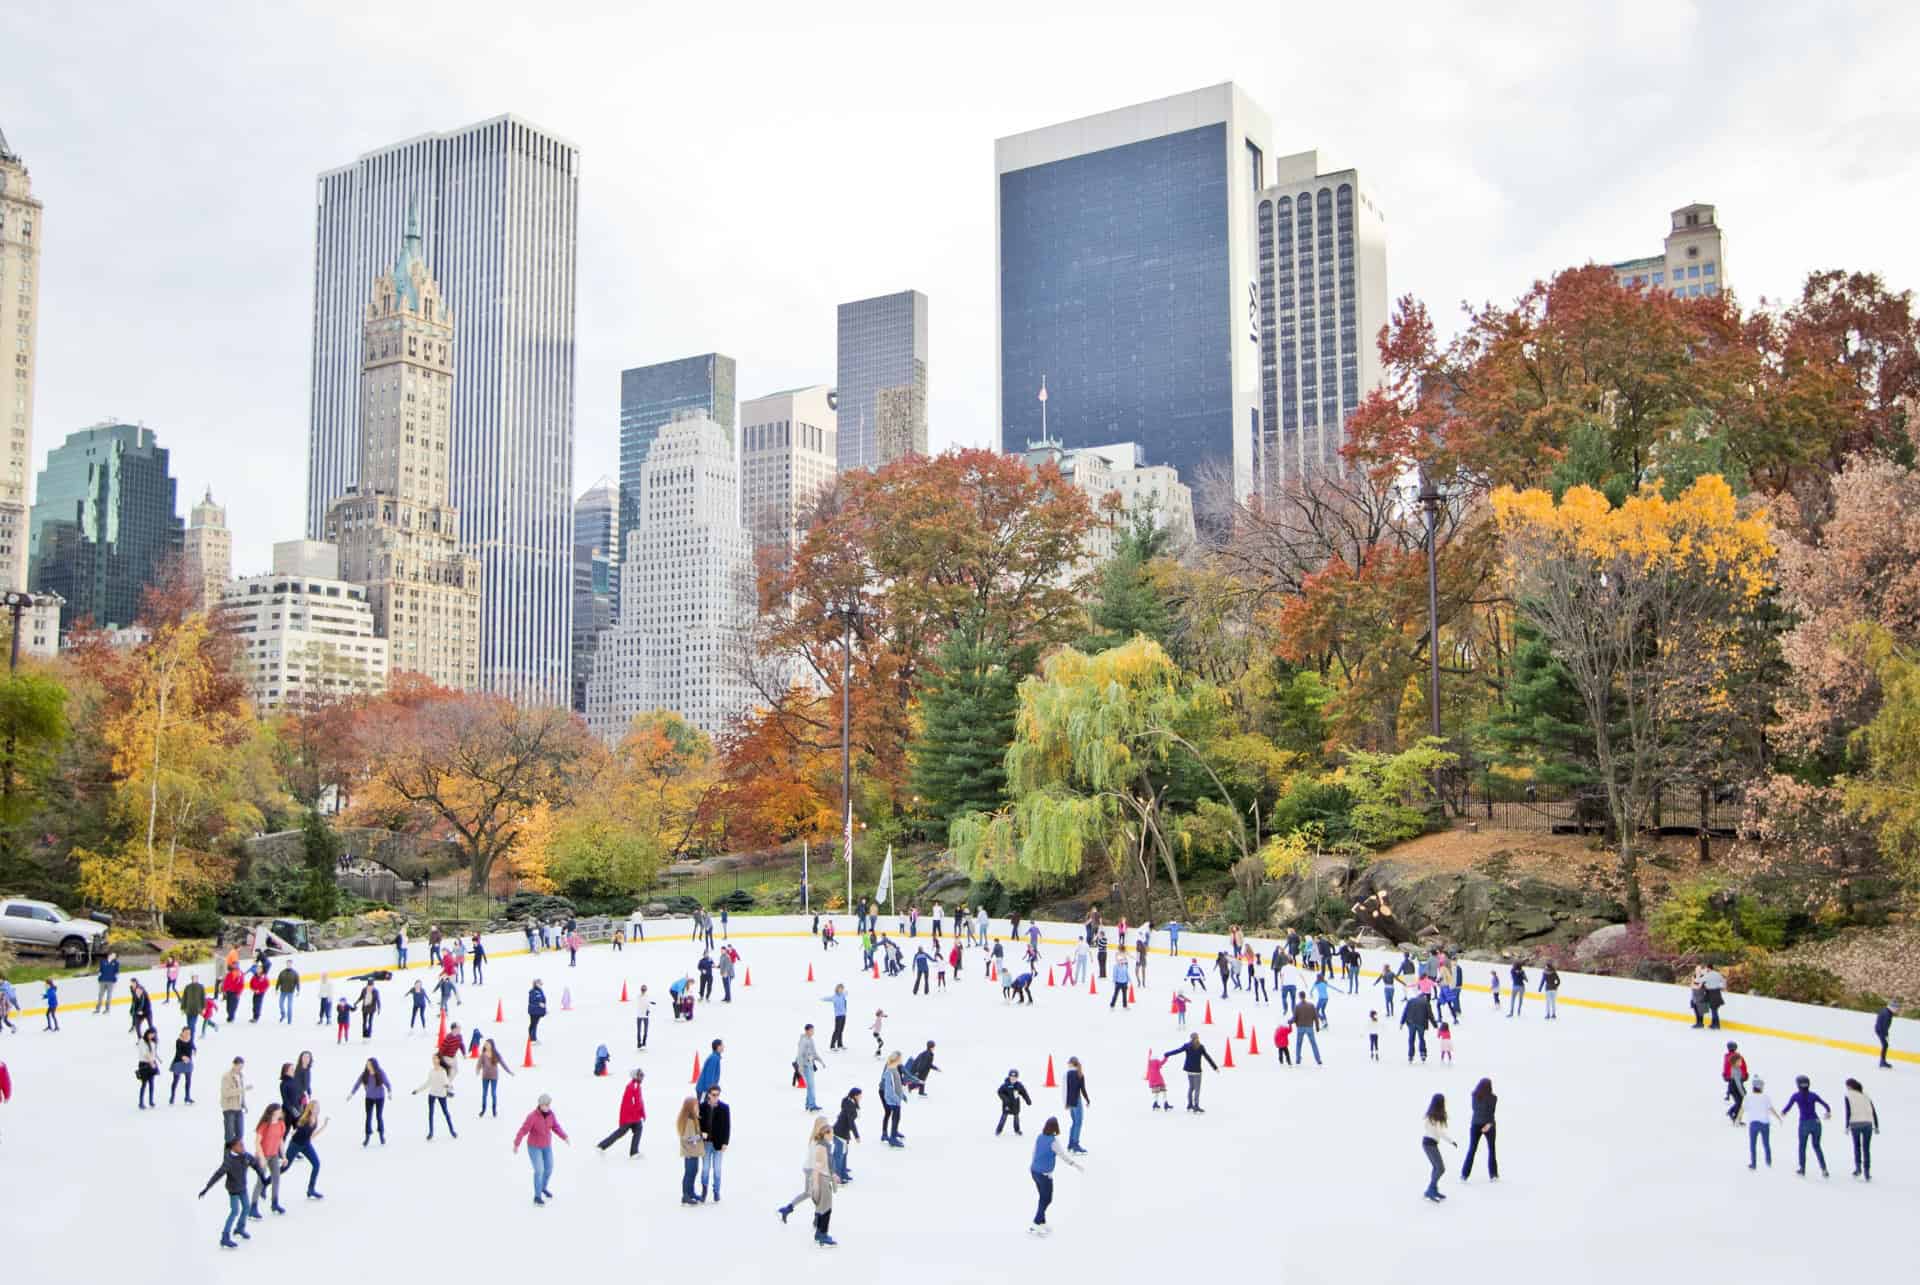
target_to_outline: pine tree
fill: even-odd
[[[1490,748],[1489,757],[1496,765],[1526,769],[1535,783],[1562,791],[1578,790],[1598,783],[1592,733],[1580,694],[1539,629],[1523,617],[1515,621],[1512,672],[1504,703],[1492,712],[1481,728]]]
[[[1017,678],[1009,658],[964,632],[953,635],[938,653],[938,674],[926,687],[921,702],[922,728],[912,747],[912,782],[924,808],[943,823],[971,811],[995,812],[1007,803],[1004,757],[1013,738]]]
[[[316,810],[309,809],[303,823],[303,863],[305,871],[305,881],[299,900],[300,913],[309,920],[324,921],[338,913],[338,889],[335,872],[341,847],[340,840]]]
[[[1172,617],[1160,586],[1155,582],[1151,564],[1168,551],[1173,534],[1157,522],[1151,510],[1137,514],[1119,536],[1114,552],[1100,569],[1094,602],[1089,606],[1092,629],[1080,646],[1089,653],[1124,644],[1138,634],[1166,646],[1171,632]]]

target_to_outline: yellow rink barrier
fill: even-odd
[[[1721,1030],[1781,1040],[1877,1057],[1879,1045],[1732,1021],[1721,1022]],[[1561,994],[1555,1003],[1572,1007],[1691,1025],[1691,1014]],[[303,984],[331,977],[348,977],[380,968],[398,972],[439,967],[424,961],[400,967],[379,964],[299,975]],[[627,940],[627,948],[667,942],[693,942],[700,936],[691,932]],[[811,931],[741,932],[741,939],[815,938]],[[537,953],[562,953],[566,947],[553,947],[544,952],[530,952],[524,948],[487,953],[487,962]],[[1196,952],[1161,953],[1149,951],[1149,958],[1210,960],[1214,957]],[[1890,1050],[1888,1060],[1920,1066],[1920,1052]],[[97,999],[93,1002],[82,1001],[59,1004],[59,1013],[91,1011],[97,1007]],[[1083,937],[1065,939],[1041,937],[1043,945],[1076,947],[1084,943]],[[22,1007],[14,1011],[21,1016],[45,1016],[45,1005],[33,1008]],[[1492,993],[1489,987],[1469,984],[1461,987],[1463,992]],[[128,1002],[125,995],[116,995],[109,1007],[118,1007]],[[70,979],[70,984],[87,984],[92,978],[84,976]],[[733,941],[730,929],[726,936],[715,940]],[[912,937],[901,939],[918,943],[926,939]],[[277,992],[269,989],[268,998],[277,998]],[[1028,939],[1008,937],[1005,941],[1023,941]],[[218,966],[217,961],[194,967]],[[209,998],[218,998],[210,988]],[[1541,995],[1536,988],[1528,994]],[[156,997],[156,1008],[163,1002]]]

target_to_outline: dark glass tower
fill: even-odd
[[[60,622],[63,632],[82,618],[101,628],[126,627],[135,621],[144,590],[157,581],[183,546],[183,523],[176,510],[176,483],[169,473],[169,451],[159,447],[152,431],[139,425],[100,425],[73,434],[49,452],[46,467],[39,473],[31,516],[30,584],[34,592],[58,592],[65,600]]]

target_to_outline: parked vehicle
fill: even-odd
[[[17,949],[29,951],[58,952],[68,966],[80,966],[106,950],[110,917],[97,913],[86,919],[74,919],[53,903],[27,899],[0,899],[0,937]]]

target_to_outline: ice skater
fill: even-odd
[[[848,1149],[851,1144],[860,1140],[857,1121],[863,1090],[858,1086],[852,1086],[842,1101],[838,1115],[831,1128],[831,1169],[838,1181],[844,1183],[852,1181],[848,1162]]]
[[[1150,1094],[1150,1109],[1171,1111],[1171,1104],[1167,1100],[1167,1086],[1164,1074],[1165,1056],[1150,1054],[1147,1062],[1146,1079]]]
[[[1484,1078],[1476,1084],[1470,1099],[1471,1109],[1468,1150],[1461,1172],[1462,1182],[1470,1180],[1475,1157],[1480,1146],[1484,1142],[1487,1152],[1487,1173],[1490,1181],[1498,1181],[1499,1176],[1496,1147],[1497,1129],[1495,1121],[1498,1100],[1490,1079]]]
[[[1077,1170],[1082,1167],[1070,1152],[1062,1152],[1059,1141],[1059,1123],[1056,1117],[1048,1117],[1037,1138],[1030,1165],[1030,1172],[1038,1193],[1038,1204],[1029,1232],[1034,1235],[1044,1237],[1051,1233],[1046,1221],[1046,1212],[1052,1201],[1054,1188],[1053,1174],[1057,1161],[1063,1160]]]
[[[536,978],[529,990],[526,1005],[528,1020],[528,1041],[538,1043],[538,1027],[541,1020],[548,1013],[548,1003],[541,980]]]
[[[364,1092],[365,1108],[365,1129],[363,1147],[370,1143],[377,1129],[382,1146],[386,1143],[384,1128],[384,1106],[392,1091],[392,1083],[375,1058],[368,1058],[361,1073],[350,1090],[349,1102],[355,1094]]]
[[[1177,1054],[1182,1056],[1183,1068],[1188,1080],[1186,1108],[1191,1113],[1204,1113],[1204,1108],[1200,1107],[1202,1080],[1205,1066],[1212,1066],[1216,1071],[1220,1068],[1204,1045],[1198,1032],[1190,1034],[1187,1043],[1167,1052],[1164,1056],[1170,1059]]]
[[[906,1092],[907,1076],[903,1066],[901,1053],[895,1051],[888,1057],[879,1082],[879,1091],[883,1110],[881,1136],[882,1142],[894,1148],[904,1148],[904,1136],[899,1127]]]
[[[1749,1077],[1748,1065],[1736,1042],[1728,1040],[1723,1058],[1722,1074],[1725,1098],[1731,1103],[1726,1113],[1730,1123],[1738,1124],[1746,1083]]]
[[[1818,1095],[1812,1092],[1808,1075],[1801,1075],[1796,1078],[1796,1092],[1787,1099],[1786,1106],[1798,1112],[1798,1157],[1797,1176],[1805,1176],[1807,1151],[1810,1143],[1820,1167],[1823,1178],[1829,1176],[1821,1143],[1822,1120],[1831,1116],[1830,1106]]]
[[[819,1108],[816,1097],[817,1071],[823,1064],[818,1058],[813,1034],[814,1028],[813,1023],[806,1023],[797,1044],[794,1068],[805,1090],[806,1096],[804,1107],[808,1112],[817,1112]]]
[[[552,1152],[552,1137],[557,1136],[570,1144],[570,1140],[551,1108],[552,1097],[543,1093],[538,1097],[536,1107],[523,1121],[513,1140],[513,1151],[517,1154],[523,1141],[527,1144],[534,1189],[534,1205],[542,1205],[554,1196],[549,1187],[554,1166]]]
[[[1086,1149],[1080,1145],[1085,1109],[1091,1101],[1081,1063],[1076,1055],[1068,1058],[1065,1088],[1065,1104],[1072,1121],[1067,1147],[1071,1154],[1087,1154]]]
[[[629,1137],[629,1158],[637,1156],[645,1120],[645,1111],[642,1093],[643,1071],[638,1067],[631,1069],[629,1083],[625,1086],[619,1107],[616,1129],[596,1145],[603,1153],[623,1136]]]
[[[1772,1121],[1785,1119],[1773,1105],[1766,1091],[1763,1078],[1755,1077],[1743,1104],[1742,1116],[1748,1126],[1749,1158],[1749,1170],[1757,1169],[1760,1151],[1764,1150],[1767,1167],[1771,1168],[1772,1158],[1770,1134]]]
[[[1000,1104],[1000,1116],[994,1132],[999,1137],[1010,1119],[1016,1134],[1021,1135],[1020,1114],[1022,1103],[1032,1104],[1031,1094],[1020,1081],[1018,1069],[1012,1069],[995,1092]]]
[[[1879,1045],[1879,1054],[1878,1067],[1890,1069],[1889,1052],[1893,1021],[1900,1011],[1901,1005],[1898,1000],[1888,1002],[1876,1015],[1873,1030]]]
[[[425,1081],[412,1092],[416,1095],[427,1092],[427,1140],[431,1141],[434,1136],[435,1108],[437,1104],[450,1136],[457,1140],[457,1133],[451,1121],[449,1102],[453,1093],[452,1082],[455,1070],[450,1060],[436,1053],[432,1058]]]
[[[1509,974],[1511,989],[1507,1014],[1509,1018],[1518,1015],[1522,1012],[1527,991],[1528,977],[1524,968],[1518,961],[1512,965]]]
[[[493,1040],[487,1039],[475,1050],[476,1076],[480,1085],[480,1100],[479,1115],[485,1117],[491,1105],[492,1114],[498,1118],[498,1081],[501,1074],[512,1076],[514,1072],[499,1052]],[[479,1040],[479,1033],[476,1029],[475,1038]]]
[[[249,1207],[247,1194],[249,1174],[265,1177],[264,1169],[256,1158],[246,1151],[243,1139],[236,1137],[228,1140],[225,1155],[198,1195],[202,1198],[216,1183],[223,1182],[229,1199],[229,1210],[219,1241],[220,1247],[230,1249],[239,1248],[233,1236],[250,1240],[250,1234],[246,1229]]]
[[[1880,1128],[1875,1104],[1857,1079],[1849,1078],[1845,1080],[1844,1108],[1846,1124],[1851,1138],[1854,1164],[1851,1176],[1871,1182],[1871,1141]]]
[[[681,1202],[684,1207],[700,1203],[695,1197],[694,1188],[704,1144],[699,1123],[698,1098],[690,1096],[685,1098],[676,1116],[675,1129],[679,1144],[679,1153],[682,1161]]]
[[[1437,1203],[1446,1199],[1439,1189],[1439,1181],[1445,1170],[1440,1150],[1441,1141],[1457,1148],[1457,1144],[1449,1136],[1447,1128],[1447,1110],[1444,1095],[1434,1093],[1424,1117],[1422,1147],[1430,1166],[1430,1179],[1424,1195],[1427,1200]]]

